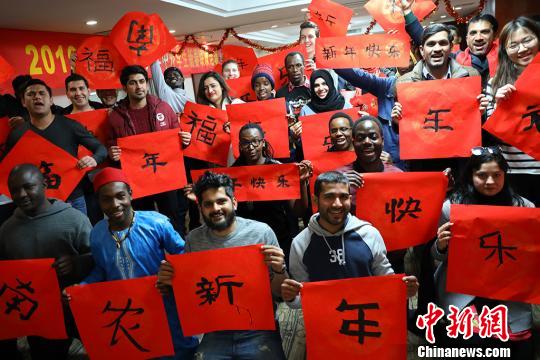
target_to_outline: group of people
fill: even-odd
[[[191,179],[190,170],[217,167],[202,160],[185,158],[186,174],[191,184],[184,188],[133,200],[130,184],[120,167],[123,149],[117,145],[118,138],[177,128],[184,149],[192,144],[191,132],[181,131],[178,117],[189,100],[221,110],[244,101],[232,97],[226,80],[239,77],[238,63],[224,58],[222,74],[210,70],[201,77],[195,100],[186,93],[181,69],[171,67],[162,72],[158,60],[150,66],[156,95],[149,94],[149,75],[139,64],[124,67],[119,78],[126,96],[118,101],[115,89],[97,90],[102,103],[91,102],[88,81],[74,72],[64,80],[70,106],[63,109],[53,104],[51,88],[43,81],[23,74],[13,81],[14,95],[1,96],[0,115],[9,117],[10,130],[4,157],[27,131],[34,132],[77,158],[79,144],[93,153],[78,160],[78,169],[92,168],[65,201],[46,197],[47,182],[37,166],[22,163],[11,169],[7,182],[12,202],[1,205],[3,223],[0,229],[0,260],[54,258],[61,289],[71,285],[158,275],[157,287],[162,294],[175,350],[175,358],[235,359],[285,359],[278,325],[276,331],[216,331],[199,338],[183,336],[171,288],[175,268],[165,261],[165,254],[177,254],[261,243],[275,301],[285,302],[293,309],[299,308],[301,283],[408,272],[403,278],[408,297],[419,296],[419,304],[431,301],[444,308],[504,304],[508,305],[510,340],[506,345],[495,339],[483,339],[476,335],[467,340],[449,338],[442,327],[438,339],[443,346],[511,346],[513,359],[533,359],[532,312],[530,304],[494,300],[446,292],[447,254],[453,228],[449,216],[450,204],[471,204],[534,207],[540,203],[540,161],[485,133],[482,146],[471,150],[471,158],[403,161],[399,155],[399,124],[403,112],[395,84],[476,76],[482,77],[482,93],[478,94],[479,114],[485,123],[499,103],[507,101],[520,74],[529,66],[539,52],[540,24],[524,15],[504,25],[497,40],[498,22],[492,15],[484,14],[472,18],[467,25],[466,50],[460,50],[457,29],[438,23],[423,28],[411,10],[412,1],[397,2],[405,18],[406,30],[417,53],[412,55],[409,69],[316,69],[315,44],[320,34],[316,24],[307,21],[300,26],[300,41],[306,45],[307,57],[294,51],[283,58],[288,82],[278,89],[269,64],[259,64],[253,70],[251,85],[259,101],[282,97],[286,99],[290,157],[277,159],[261,125],[247,122],[239,131],[239,157],[229,162],[230,166],[242,166],[295,163],[299,168],[301,198],[276,201],[236,201],[232,178],[209,170],[198,179]],[[369,223],[355,216],[356,190],[364,185],[364,173],[444,170],[451,180],[447,198],[442,207],[439,227],[433,241],[410,252],[396,251],[388,253],[380,232]],[[329,152],[355,151],[355,161],[318,174],[315,165],[304,157],[301,138],[303,124],[298,117],[334,111],[328,119]],[[64,310],[69,340],[51,340],[29,335],[28,341],[33,359],[65,359],[72,339],[79,335],[66,301]],[[106,145],[99,142],[87,129],[64,115],[93,110],[108,107],[110,132]],[[361,112],[355,118],[342,111],[353,106],[343,90],[354,89],[374,95],[378,101],[377,117]],[[14,359],[19,357],[16,339],[0,342],[0,353]],[[407,271],[406,256],[423,265],[420,272]],[[105,169],[92,169],[107,162]],[[226,123],[223,131],[231,132]]]

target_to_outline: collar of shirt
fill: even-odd
[[[428,66],[423,66],[422,69],[422,74],[424,79],[427,80],[435,80],[435,77],[432,76],[427,67]],[[450,79],[451,77],[451,70],[450,65],[449,63],[447,72],[444,78],[445,79]]]
[[[310,89],[310,83],[308,78],[304,74],[304,82],[301,84],[297,86],[293,85],[289,80],[288,87],[288,91],[291,92],[296,87],[305,87],[309,89]]]

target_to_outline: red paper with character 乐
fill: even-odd
[[[197,181],[207,170],[216,173],[225,174],[231,177],[233,181],[235,198],[239,201],[257,201],[298,199],[301,197],[299,171],[297,165],[293,164],[276,164],[272,165],[263,165],[243,166],[224,168],[218,168],[198,170],[192,170],[191,173],[193,181]]]
[[[473,295],[486,298],[540,304],[540,282],[536,273],[540,259],[540,244],[537,239],[540,232],[540,209],[524,207],[470,205],[452,204],[450,212],[451,232],[452,236],[448,246],[448,254],[447,291]]]

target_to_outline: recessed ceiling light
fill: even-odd
[[[272,25],[271,28],[276,28],[279,26],[277,25]]]
[[[453,9],[457,10],[461,10],[463,8],[459,6],[460,7],[456,7]]]
[[[430,24],[434,24],[434,21],[430,21]]]
[[[176,30],[172,29],[170,29],[169,32],[170,33],[172,34],[176,32]]]
[[[307,8],[302,8],[301,11],[303,12],[307,12],[310,10]]]
[[[443,19],[447,17],[446,15],[441,15],[440,18]]]
[[[95,20],[88,20],[90,21],[86,21],[86,25],[91,26],[93,26],[97,24],[98,22]]]

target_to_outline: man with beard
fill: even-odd
[[[179,122],[176,114],[170,105],[156,97],[148,94],[148,75],[145,69],[138,65],[125,66],[121,73],[120,79],[127,96],[115,106],[109,116],[111,131],[108,142],[109,148],[109,157],[114,161],[119,161],[121,157],[121,148],[115,144],[118,138],[157,131],[161,131],[179,128]],[[134,201],[134,208],[142,210],[150,210],[155,209],[154,201],[157,205],[159,212],[169,217],[177,230],[181,232],[183,228],[183,221],[180,215],[177,195],[177,191],[170,191],[144,197]],[[189,145],[191,138],[191,133],[179,131],[183,146]]]
[[[482,87],[484,89],[490,77],[494,76],[498,65],[498,43],[494,41],[498,26],[497,20],[491,14],[484,14],[473,17],[468,23],[466,36],[467,48],[463,51],[457,53],[455,58],[457,62],[463,65],[471,66],[479,72],[482,77]]]
[[[90,95],[89,85],[87,79],[81,75],[73,73],[66,78],[65,81],[66,97],[70,100],[71,104],[62,110],[64,114],[72,114],[94,110],[103,108],[105,106],[99,102],[89,101]]]
[[[168,218],[154,211],[134,211],[131,204],[131,189],[125,176],[120,169],[110,168],[104,168],[94,179],[94,188],[101,209],[107,218],[98,222],[90,233],[90,243],[95,262],[94,268],[82,283],[91,283],[135,278],[156,275],[161,261],[165,259],[165,251],[170,254],[178,254],[184,251],[184,241],[173,228]],[[169,294],[163,298],[176,356],[180,359],[191,359],[198,342],[194,337],[183,337],[173,295]]]
[[[354,148],[352,141],[352,134],[353,122],[350,116],[343,112],[339,112],[332,115],[329,121],[329,134],[332,146],[328,150],[329,152],[342,151],[352,151]]]
[[[291,248],[290,266],[293,279],[285,279],[281,288],[282,297],[292,307],[299,307],[300,303],[298,295],[302,286],[301,282],[334,280],[339,279],[395,274],[386,256],[386,250],[384,242],[378,230],[369,223],[359,219],[350,213],[351,205],[351,198],[349,182],[346,176],[339,172],[331,171],[319,175],[314,185],[314,200],[318,207],[318,212],[311,217],[309,224],[299,235],[294,238]],[[418,289],[418,282],[415,276],[404,276],[402,280],[406,283],[408,297],[414,296]]]
[[[193,252],[258,244],[263,244],[261,251],[264,256],[264,260],[268,267],[272,291],[275,297],[280,297],[280,286],[284,279],[288,277],[284,260],[284,253],[279,247],[277,239],[271,228],[266,224],[252,220],[242,218],[235,215],[237,204],[234,194],[234,186],[231,178],[226,175],[207,172],[195,184],[194,189],[204,224],[198,228],[189,233],[186,239],[185,252]],[[245,331],[217,331],[205,334],[201,343],[195,355],[197,359],[247,359],[276,360],[285,359],[281,343],[279,328],[276,321],[277,330],[269,331],[265,330]],[[170,263],[162,262],[158,276],[158,287],[165,293],[169,293],[174,275],[174,269]]]
[[[168,67],[162,74],[159,60],[156,60],[151,66],[152,80],[154,84],[157,95],[160,99],[169,104],[176,113],[182,113],[187,101],[194,101],[188,97],[187,93],[184,89],[184,78],[180,69],[173,67]]]
[[[29,164],[21,164],[12,169],[7,179],[1,181],[7,181],[10,194],[16,207],[14,214],[0,227],[0,260],[10,260],[52,258],[56,259],[52,266],[56,268],[59,284],[62,289],[79,282],[88,274],[92,267],[93,263],[91,254],[89,237],[91,229],[91,225],[87,217],[62,201],[45,197],[46,182],[41,172],[36,166]],[[35,336],[29,336],[28,340],[32,359],[66,359],[72,339],[60,340],[53,340]],[[17,359],[17,339],[11,339],[0,342],[0,353],[4,359]],[[70,337],[75,336],[76,328],[68,306],[64,306],[65,324]]]

